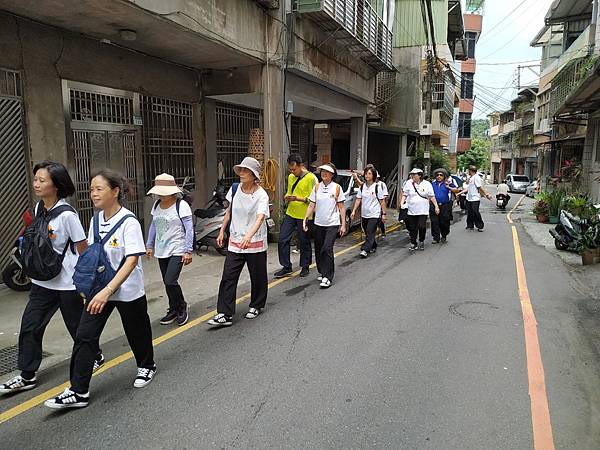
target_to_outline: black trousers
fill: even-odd
[[[296,233],[300,249],[300,266],[308,268],[312,262],[312,250],[309,231],[305,232],[303,228],[303,220],[294,218],[286,214],[281,224],[278,245],[278,253],[280,265],[284,268],[288,269],[292,269],[292,265],[290,255],[290,251],[291,243],[294,232]],[[309,220],[309,230],[311,228]]]
[[[446,237],[450,232],[450,228],[452,217],[452,208],[453,202],[450,202],[439,204],[438,203],[440,211],[439,215],[435,213],[435,208],[432,204],[430,207],[430,211],[431,229],[433,240],[438,241],[442,238]]]
[[[384,235],[386,234],[386,230],[385,223],[381,218],[379,224],[379,228],[380,230],[382,235]]]
[[[42,341],[45,330],[49,322],[59,308],[64,322],[69,333],[74,341],[84,306],[81,297],[75,290],[67,291],[51,290],[32,283],[28,302],[22,317],[19,338],[18,367],[21,371],[21,376],[31,380],[39,368],[42,360]]]
[[[93,370],[94,358],[98,351],[100,337],[108,319],[115,308],[118,310],[128,342],[136,360],[137,367],[150,369],[155,367],[152,339],[152,333],[150,321],[147,311],[147,298],[143,296],[131,302],[115,301],[108,301],[101,313],[94,315],[90,314],[84,308],[77,332],[70,364],[70,376],[71,388],[74,392],[83,394],[88,392]]]
[[[458,197],[460,209],[463,211],[466,210],[466,196],[462,195],[459,195]]]
[[[265,308],[267,299],[268,287],[267,264],[267,251],[255,253],[236,253],[228,250],[224,264],[222,277],[219,289],[217,307],[217,312],[230,316],[235,315],[236,299],[236,292],[239,279],[242,270],[245,264],[247,265],[251,283],[251,299],[249,307],[259,309]]]
[[[339,230],[339,226],[331,226],[327,227],[319,226],[315,224],[313,229],[313,233],[315,246],[315,256],[317,268],[319,273],[330,280],[333,280],[335,271],[334,258],[334,254],[333,250],[335,241],[338,235]]]
[[[361,250],[366,251],[367,253],[377,248],[376,235],[377,229],[380,223],[382,223],[380,218],[362,218],[362,227],[364,231],[366,236],[365,241],[361,247]]]
[[[408,230],[411,242],[413,245],[417,245],[417,236],[419,241],[420,242],[424,242],[426,235],[426,229],[427,215],[408,215],[405,223]]]
[[[475,225],[475,227],[479,229],[484,229],[484,223],[481,215],[479,211],[480,201],[467,201],[467,228],[473,229]]]
[[[158,258],[159,265],[169,302],[169,310],[173,311],[183,311],[187,309],[187,304],[184,298],[183,293],[178,281],[183,265],[182,256],[172,256],[168,258]]]

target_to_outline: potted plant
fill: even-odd
[[[582,256],[582,265],[588,265],[600,262],[600,227],[598,223],[596,223],[590,227],[577,239],[577,251]]]
[[[549,210],[548,203],[542,199],[537,199],[532,210],[539,223],[548,223],[548,218]]]
[[[564,195],[563,191],[557,189],[547,194],[547,199],[549,211],[549,224],[557,224],[559,221],[559,217],[562,206]]]

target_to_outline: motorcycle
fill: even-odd
[[[561,210],[559,222],[554,229],[549,230],[549,232],[554,238],[555,245],[556,249],[577,252],[577,242],[579,238],[593,223],[589,220],[580,218],[564,210]]]
[[[501,194],[497,194],[496,197],[496,207],[501,210],[505,210],[509,200],[510,200],[510,196],[509,195]]]
[[[226,205],[226,187],[219,182],[213,192],[213,197],[204,208],[194,210],[195,249],[199,253],[202,247],[212,247],[221,255],[225,256],[227,252],[227,235],[225,238],[223,247],[217,246],[217,239],[219,232],[224,220],[228,205]]]
[[[2,279],[6,286],[15,291],[27,291],[31,289],[31,280],[24,272],[23,267],[19,259],[20,253],[20,244],[21,238],[16,240],[14,247],[11,252],[11,262],[6,266],[2,272]]]

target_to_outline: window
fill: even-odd
[[[474,74],[472,73],[461,73],[461,98],[466,99],[473,99]]]
[[[472,113],[459,113],[458,132],[458,138],[471,138],[471,119]]]
[[[474,32],[465,32],[465,38],[467,45],[467,54],[468,58],[475,58],[476,33]]]

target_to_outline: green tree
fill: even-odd
[[[484,138],[484,139],[488,137],[489,123],[487,119],[474,119],[471,123],[471,132],[472,138]]]
[[[444,168],[449,171],[449,159],[447,155],[438,149],[430,147],[430,170],[434,170],[440,168]],[[416,155],[413,159],[413,167],[418,167],[424,170],[425,169],[424,152],[424,145],[420,144],[418,149]]]
[[[490,146],[490,141],[486,138],[473,138],[471,142],[471,148],[463,154],[458,155],[457,160],[457,167],[459,170],[464,171],[471,165],[475,165],[481,170],[488,171],[490,166],[490,154],[489,150]]]

